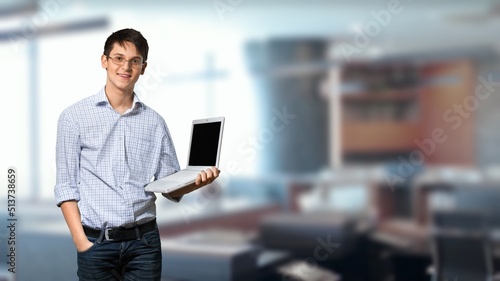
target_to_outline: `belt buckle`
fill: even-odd
[[[105,228],[105,230],[104,235],[106,240],[110,241],[114,241],[114,239],[109,238],[109,230],[113,230],[110,228]]]

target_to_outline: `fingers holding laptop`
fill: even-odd
[[[169,196],[173,198],[179,198],[179,197],[196,190],[206,185],[211,183],[219,176],[220,172],[220,170],[215,167],[211,167],[211,168],[204,170],[206,171],[201,171],[197,176],[195,182],[180,189],[168,193]]]
[[[201,171],[197,176],[195,183],[197,187],[200,187],[211,183],[219,176],[220,172],[220,170],[213,166],[203,171]]]

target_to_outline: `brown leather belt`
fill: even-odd
[[[156,229],[156,219],[143,224],[131,227],[126,228],[122,227],[108,228],[104,229],[104,238],[109,241],[124,241],[137,239],[138,240],[142,238],[143,234]],[[88,236],[96,238],[99,238],[103,229],[96,229],[88,227],[83,224],[84,233]]]

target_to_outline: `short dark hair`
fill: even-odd
[[[147,41],[139,31],[133,29],[127,28],[128,29],[123,29],[112,33],[107,39],[104,46],[104,55],[109,56],[112,50],[115,43],[117,43],[123,47],[125,42],[129,42],[135,45],[135,46],[142,56],[145,63],[148,55],[149,47]]]

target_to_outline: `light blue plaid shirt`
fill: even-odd
[[[68,200],[77,200],[83,225],[95,228],[123,226],[146,222],[156,217],[155,193],[145,192],[144,187],[152,178],[157,179],[173,173],[180,169],[174,146],[166,123],[160,115],[140,101],[135,94],[132,108],[121,115],[112,108],[103,89],[99,93],[82,100],[69,107],[61,113],[58,123],[56,153],[57,176],[54,190],[57,206]]]

